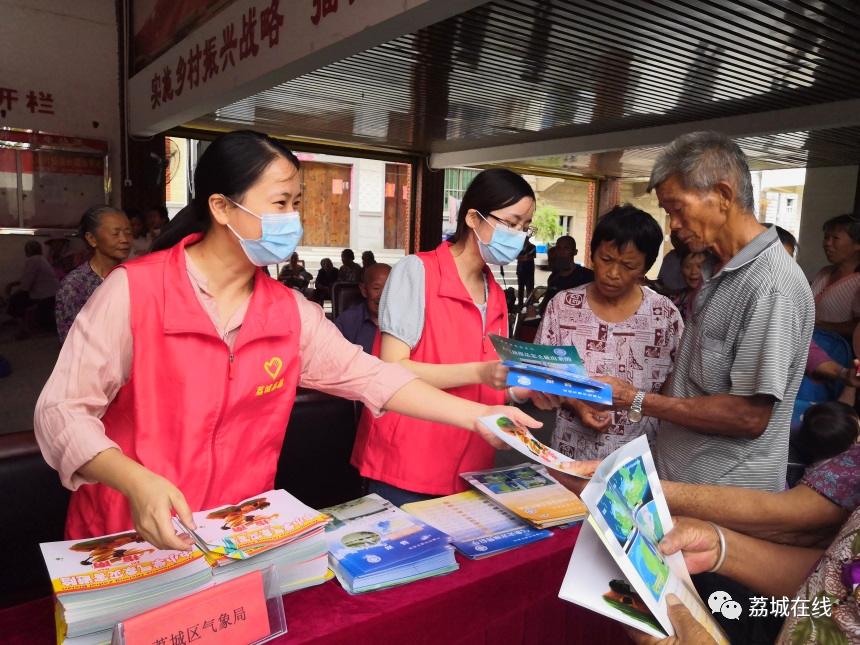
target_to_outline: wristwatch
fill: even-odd
[[[643,415],[642,412],[642,407],[646,393],[640,390],[636,394],[633,399],[632,403],[627,416],[630,421],[635,423],[641,421]]]

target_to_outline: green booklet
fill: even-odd
[[[509,367],[507,384],[556,395],[584,400],[590,402],[608,405],[612,404],[612,390],[610,385],[589,378],[582,359],[575,346],[556,346],[533,344],[496,335],[489,336],[503,364]]]

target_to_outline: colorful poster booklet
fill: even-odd
[[[608,405],[612,404],[612,390],[610,385],[590,378],[586,372],[584,364],[575,346],[559,346],[541,345],[495,335],[489,336],[503,364],[510,368],[506,384],[566,397],[576,398],[593,403]]]
[[[428,577],[444,574],[459,568],[448,535],[410,515],[375,493],[364,497],[321,510],[333,519],[326,529],[330,566],[343,587],[350,593],[358,593],[385,588]]]
[[[519,452],[543,465],[568,475],[586,479],[590,478],[599,463],[597,460],[581,461],[573,459],[562,454],[539,441],[527,428],[502,415],[491,415],[478,420],[506,443]]]
[[[460,474],[471,485],[501,507],[538,528],[545,528],[562,525],[583,519],[587,514],[587,509],[581,500],[572,492],[553,479],[541,465],[525,463],[519,465],[464,473]]]
[[[563,599],[585,607],[659,638],[675,634],[668,615],[667,597],[669,593],[675,594],[718,643],[727,645],[729,641],[694,588],[681,552],[665,557],[658,548],[658,543],[673,525],[645,436],[641,436],[617,450],[602,462],[581,495],[590,513],[589,519],[581,529],[559,595]]]
[[[401,508],[406,512],[449,535],[455,548],[468,558],[477,559],[492,555],[550,537],[551,531],[533,528],[505,510],[498,507],[486,497],[475,491],[468,491],[457,494],[406,504]]]
[[[236,504],[193,514],[196,546],[189,551],[158,550],[133,530],[89,539],[44,543],[40,545],[56,596],[59,642],[80,643],[110,641],[110,631],[116,623],[195,592],[255,570],[276,568],[281,594],[329,580],[324,532],[328,517],[306,506],[283,490],[276,490]]]

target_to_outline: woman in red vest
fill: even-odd
[[[273,279],[261,267],[287,260],[301,239],[299,160],[280,143],[262,134],[246,131],[226,134],[213,141],[201,157],[194,174],[195,200],[170,225],[156,244],[164,250],[127,263],[110,274],[81,311],[71,329],[54,370],[37,403],[34,428],[45,458],[73,492],[67,519],[68,540],[127,530],[132,526],[157,548],[190,549],[190,538],[176,534],[171,524],[172,513],[191,524],[190,512],[251,497],[271,488],[297,385],[359,400],[376,413],[384,409],[457,426],[493,438],[476,420],[492,411],[512,415],[531,426],[539,424],[514,408],[483,406],[439,391],[401,367],[384,363],[344,340],[319,307]]]
[[[505,400],[506,368],[502,367],[489,338],[490,334],[507,336],[508,321],[505,295],[493,277],[487,264],[502,265],[515,261],[528,237],[535,206],[534,191],[522,177],[504,168],[481,171],[466,190],[459,211],[456,234],[433,250],[404,258],[394,268],[386,284],[380,305],[381,359],[400,364],[433,385],[458,396],[486,405],[502,405]],[[454,425],[430,421],[414,421],[393,413],[377,418],[365,412],[359,426],[352,462],[369,481],[369,488],[397,505],[438,495],[447,495],[466,489],[459,473],[493,467],[494,453],[492,446]],[[542,397],[518,388],[507,393],[516,402],[524,402],[523,396]]]

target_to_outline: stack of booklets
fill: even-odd
[[[667,595],[673,592],[718,644],[728,644],[728,639],[695,590],[681,552],[665,557],[657,546],[673,524],[645,436],[641,436],[618,449],[603,461],[582,493],[582,498],[591,514],[579,534],[559,595],[562,599],[581,605],[660,639],[675,634],[668,614]]]
[[[349,502],[322,510],[333,519],[326,529],[330,566],[343,587],[351,594],[386,588],[453,571],[459,568],[448,535],[424,523],[374,493]]]
[[[89,539],[40,544],[52,582],[57,604],[58,642],[73,645],[109,642],[114,624],[197,591],[255,570],[276,569],[282,593],[321,583],[330,577],[327,571],[327,553],[324,532],[328,517],[305,505],[284,490],[274,490],[235,504],[192,514],[196,527],[188,530],[196,544],[191,551],[158,550],[133,531]]]
[[[473,490],[457,494],[403,505],[403,510],[450,536],[456,549],[466,557],[478,559],[499,553],[544,539],[553,535],[550,531],[533,528],[510,513],[498,507],[486,497]]]
[[[465,473],[460,474],[471,485],[499,506],[539,529],[567,524],[583,519],[587,514],[587,510],[581,499],[550,476],[545,468],[537,464],[524,463],[520,465]]]

